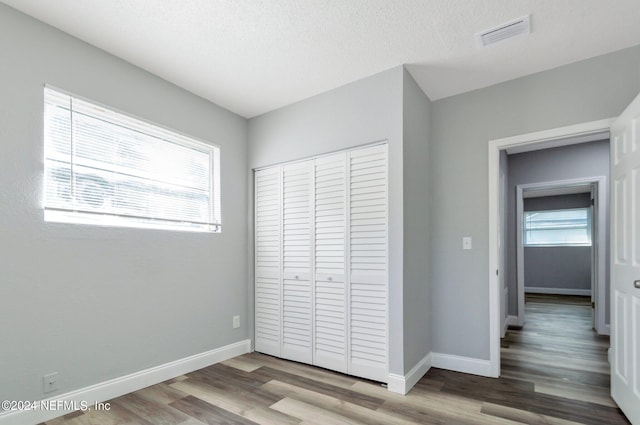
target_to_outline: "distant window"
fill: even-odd
[[[578,245],[591,246],[591,220],[589,208],[579,208],[577,209],[570,209],[539,211],[528,211],[524,212],[524,242],[525,246],[549,246]]]
[[[44,88],[44,164],[45,172],[44,209],[46,221],[132,227],[144,227],[215,232],[220,230],[219,148],[213,146],[51,89]]]

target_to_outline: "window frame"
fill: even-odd
[[[593,216],[591,207],[579,207],[575,208],[566,208],[542,210],[538,210],[522,211],[522,244],[524,248],[549,247],[589,247],[593,246]],[[566,212],[567,211],[586,211],[587,215],[587,233],[589,241],[584,243],[576,242],[554,242],[532,243],[528,242],[527,214],[536,213]]]
[[[42,206],[45,222],[106,227],[165,230],[185,232],[210,233],[222,233],[222,212],[220,186],[221,150],[219,145],[184,133],[141,117],[84,97],[45,83],[43,90],[43,114],[42,118],[43,128],[43,168],[44,172]],[[49,178],[47,171],[47,149],[48,137],[46,133],[47,119],[46,108],[48,90],[59,96],[68,96],[71,100],[69,111],[73,117],[73,99],[89,105],[97,110],[103,110],[93,117],[138,133],[205,154],[209,156],[208,196],[208,210],[209,222],[184,220],[167,218],[157,218],[141,215],[108,213],[75,208],[63,208],[47,205],[47,193]],[[71,169],[78,163],[70,160],[69,165]],[[75,185],[72,179],[71,187]]]

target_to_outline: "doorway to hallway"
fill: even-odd
[[[610,375],[607,354],[609,346],[609,336],[599,335],[592,329],[590,297],[565,295],[526,294],[525,307],[526,324],[521,328],[510,328],[501,342],[501,377],[530,383],[541,401],[546,395],[551,399],[558,397],[566,399],[566,407],[573,405],[583,408],[588,406],[595,416],[607,414],[609,423],[628,424],[623,415],[612,415],[612,408],[619,410],[610,396]]]

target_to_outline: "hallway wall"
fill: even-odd
[[[507,284],[509,288],[509,315],[517,315],[517,277],[516,254],[516,186],[522,184],[536,183],[601,176],[606,176],[605,197],[607,204],[609,199],[608,187],[609,173],[609,140],[597,141],[511,155],[508,156],[509,168],[507,213],[508,217],[507,244]],[[605,321],[609,324],[609,303],[607,298],[606,304]],[[609,219],[607,214],[606,221],[606,240],[608,246],[609,236],[608,228]],[[606,291],[608,295],[609,282],[608,263],[606,273]],[[607,249],[605,258],[609,258],[609,253]]]

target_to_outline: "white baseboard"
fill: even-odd
[[[395,374],[389,374],[388,381],[388,390],[395,393],[403,394],[407,394],[410,390],[427,372],[431,367],[432,360],[431,353],[429,353],[414,366],[407,374],[403,376]]]
[[[509,288],[504,286],[503,291],[503,297],[501,309],[501,313],[505,315],[502,320],[502,328],[501,339],[505,337],[508,326],[508,317],[506,314],[506,310],[508,310],[508,296]]]
[[[432,353],[432,366],[438,368],[460,372],[477,375],[491,377],[491,362],[487,360],[465,357],[439,353]]]
[[[518,316],[514,315],[508,315],[506,320],[507,326],[517,326],[518,324]]]
[[[510,326],[517,326],[518,322],[518,317],[513,315],[508,315],[505,319],[504,321],[502,333],[502,337],[504,338],[506,334],[506,332]]]
[[[50,398],[51,405],[60,406],[60,410],[54,410],[36,409],[6,412],[0,415],[0,425],[14,425],[37,424],[69,413],[76,409],[71,408],[67,409],[62,407],[81,406],[83,402],[93,407],[94,402],[103,402],[120,396],[211,365],[251,351],[251,340],[245,340],[239,342],[147,369],[117,378],[106,381]]]
[[[525,293],[532,293],[562,295],[591,296],[591,289],[576,289],[560,288],[538,287],[525,287]]]

